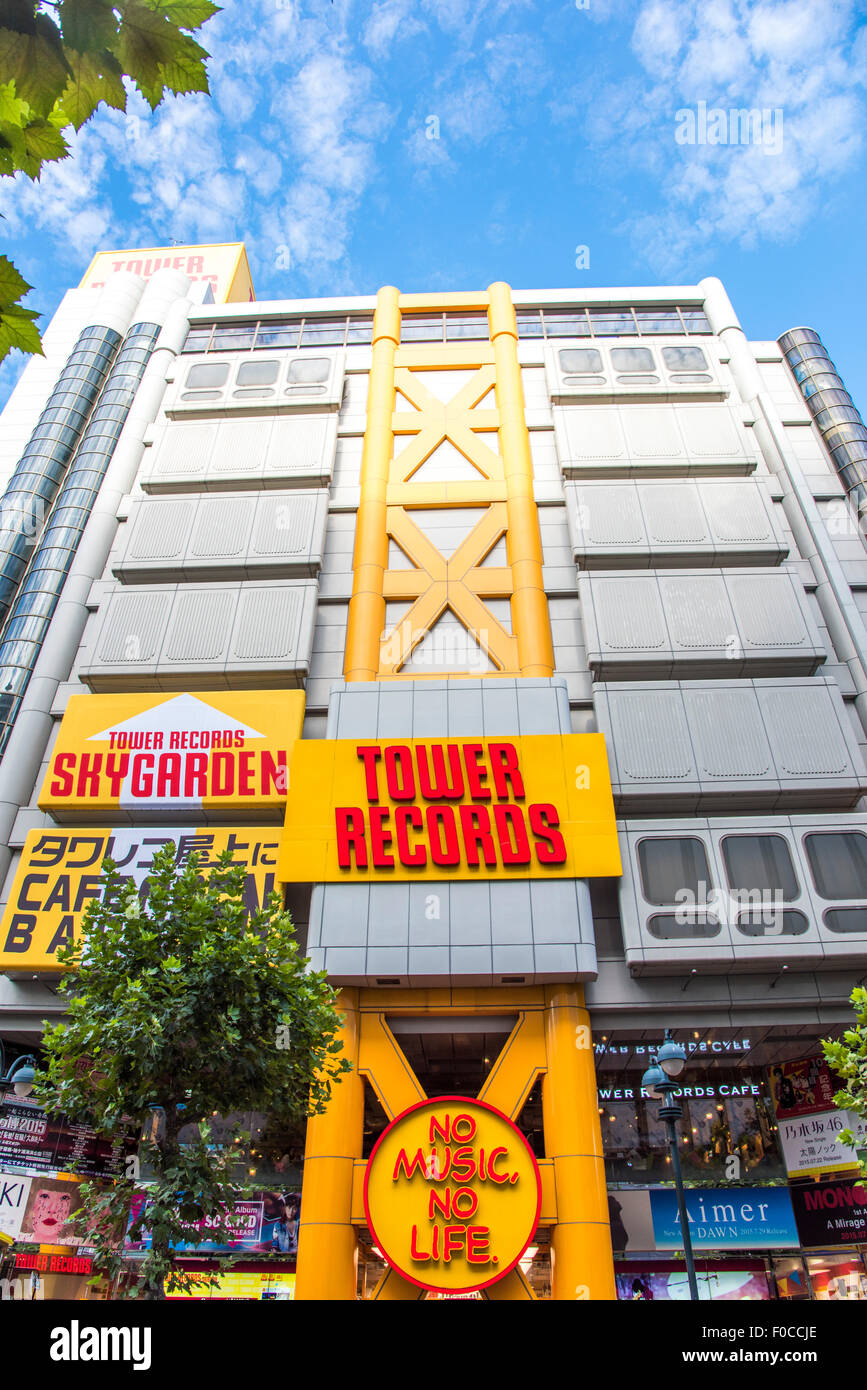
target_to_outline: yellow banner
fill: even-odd
[[[289,690],[163,694],[72,695],[54,746],[39,800],[40,808],[65,824],[101,817],[128,822],[143,816],[178,814],[207,820],[226,820],[243,809],[281,813],[288,786],[288,760],[293,741],[301,736],[305,698],[303,692]]]
[[[605,742],[601,734],[528,736],[509,739],[431,739],[389,744],[382,740],[299,740],[292,752],[292,794],[288,800],[279,875],[286,882],[431,880],[617,876],[621,867]]]
[[[189,276],[193,282],[204,281],[211,285],[216,303],[249,302],[255,299],[244,243],[213,244],[141,248],[99,252],[94,257],[80,284],[80,288],[101,289],[112,275],[119,271],[130,272],[148,279],[160,269],[177,269]]]
[[[280,832],[277,826],[205,827],[142,827],[134,828],[77,828],[73,830],[39,829],[28,834],[0,927],[0,970],[58,971],[57,952],[80,928],[81,919],[89,901],[102,896],[101,865],[107,854],[115,861],[124,877],[133,879],[145,899],[154,853],[168,842],[174,843],[181,860],[197,852],[205,869],[215,863],[217,854],[230,848],[234,862],[247,865],[245,900],[252,910],[262,905],[275,887]]]

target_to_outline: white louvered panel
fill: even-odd
[[[190,557],[229,559],[244,554],[252,522],[255,503],[253,498],[234,496],[203,498],[200,503],[189,551]]]
[[[700,773],[710,778],[753,778],[767,776],[772,766],[771,754],[760,716],[754,688],[743,689],[684,690],[684,699]]]
[[[633,406],[624,408],[622,418],[628,446],[632,456],[638,458],[681,458],[684,453],[676,426],[672,407],[666,403],[656,406],[641,407]]]
[[[705,485],[702,490],[702,497],[715,539],[725,542],[756,542],[771,539],[773,534],[770,520],[757,485],[750,482]]]
[[[704,405],[678,409],[679,421],[688,453],[700,457],[720,457],[743,456],[743,451],[734,422],[727,406],[721,403],[717,405]]]
[[[221,590],[180,590],[176,597],[161,660],[173,662],[215,662],[224,657],[236,600],[235,591]]]
[[[288,663],[297,660],[300,619],[304,591],[299,588],[286,587],[257,589],[248,587],[242,590],[231,646],[231,659],[238,661],[273,660],[285,659]]]
[[[251,545],[251,552],[256,555],[289,556],[307,555],[310,550],[316,510],[316,494],[306,493],[280,493],[270,492],[263,495],[258,501]]]
[[[592,545],[609,546],[639,544],[644,538],[644,528],[634,484],[582,489],[577,494],[577,518],[579,538],[588,539]]]
[[[330,421],[327,415],[282,417],[275,420],[270,440],[264,456],[264,471],[266,476],[301,475],[330,476],[334,459],[327,456],[333,442],[330,438]]]
[[[173,593],[150,590],[146,593],[116,593],[111,596],[98,644],[98,660],[106,664],[128,663],[135,665],[154,660],[164,631]]]
[[[190,532],[196,503],[179,499],[170,501],[146,500],[139,505],[125,559],[130,560],[166,560],[179,557],[183,552]]]
[[[272,418],[260,418],[225,419],[220,421],[209,472],[213,476],[256,476],[261,474],[272,427]]]
[[[614,408],[576,406],[564,408],[562,417],[565,426],[569,460],[619,459],[626,457],[626,447],[620,422]]]
[[[157,477],[172,476],[197,477],[204,476],[217,431],[217,424],[213,422],[169,422],[161,439],[156,446],[156,455],[152,474]]]
[[[725,648],[734,633],[734,622],[723,579],[719,576],[689,576],[661,577],[659,581],[670,634],[675,648]]]
[[[597,627],[602,648],[606,650],[659,650],[667,645],[666,627],[655,579],[648,577],[628,577],[630,578],[596,580],[592,587]]]
[[[840,775],[851,770],[850,759],[827,687],[818,684],[813,690],[800,683],[788,689],[780,687],[760,689],[759,695],[769,733],[780,767],[792,776]]]
[[[640,487],[639,491],[648,533],[652,543],[685,545],[697,543],[707,538],[707,529],[695,484],[680,482],[672,485],[647,485]]]
[[[619,691],[610,693],[612,737],[618,763],[624,774],[632,780],[653,781],[686,780],[693,775],[691,747],[679,691],[657,691],[645,690],[635,694]]]
[[[788,575],[782,573],[774,575],[766,574],[736,576],[728,575],[727,583],[743,643],[758,648],[805,645],[808,636],[803,615]]]

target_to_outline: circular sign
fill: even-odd
[[[382,1133],[366,1166],[364,1185],[365,1212],[372,1237],[389,1265],[405,1278],[423,1289],[453,1293],[475,1292],[497,1282],[517,1265],[535,1233],[541,1208],[541,1182],[537,1162],[523,1134],[507,1116],[484,1102],[448,1095],[424,1101],[401,1113]]]

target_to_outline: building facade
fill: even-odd
[[[478,1102],[514,1123],[535,1162],[540,1207],[508,1274],[487,1267],[478,1298],[682,1297],[667,1143],[640,1077],[667,1027],[688,1047],[680,1138],[704,1297],[859,1297],[867,1282],[864,1192],[834,1147],[818,1041],[849,1021],[851,989],[867,974],[867,554],[859,525],[867,433],[814,332],[748,342],[721,283],[617,290],[411,294],[384,287],[375,298],[251,302],[181,250],[167,267],[156,253],[112,253],[122,267],[69,293],[3,414],[0,458],[7,480],[0,540],[1,877],[0,1028],[9,1055],[37,1047],[44,1019],[58,1015],[56,953],[94,893],[107,851],[145,884],[149,853],[167,839],[210,855],[229,844],[247,861],[253,898],[282,883],[304,951],[341,991],[344,1047],[355,1068],[309,1131],[289,1182],[302,1193],[295,1297],[410,1299],[459,1291],[383,1251],[366,1199],[372,1153],[395,1117],[444,1095]]]

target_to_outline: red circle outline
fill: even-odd
[[[427,1098],[410,1106],[393,1119],[379,1137],[366,1163],[363,1187],[363,1198],[365,1215],[369,1231],[388,1265],[409,1282],[426,1291],[439,1293],[446,1292],[456,1294],[479,1292],[501,1280],[515,1269],[531,1243],[537,1229],[541,1212],[542,1192],[541,1175],[537,1160],[526,1138],[510,1117],[487,1102],[464,1096],[447,1095]],[[418,1110],[452,1102],[463,1106],[470,1105],[484,1109],[501,1119],[512,1129],[530,1157],[536,1181],[536,1211],[527,1240],[513,1261],[504,1269],[482,1283],[464,1287],[444,1289],[441,1285],[427,1284],[402,1269],[386,1252],[371,1219],[368,1197],[368,1189],[370,1170],[378,1150],[392,1130],[408,1116]]]

